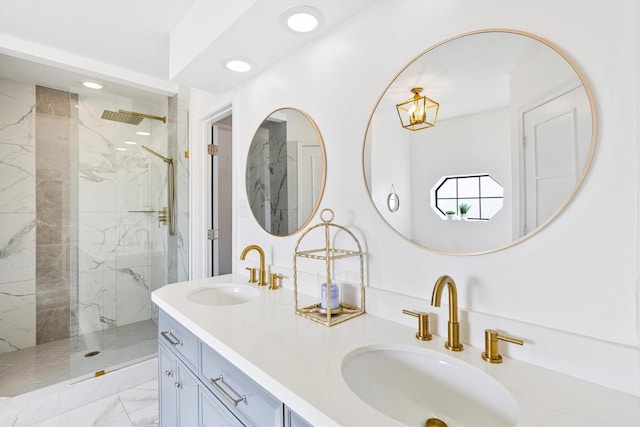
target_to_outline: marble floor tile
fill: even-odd
[[[159,415],[157,381],[153,381],[122,391],[118,393],[79,407],[60,415],[46,419],[34,425],[36,427],[113,426],[118,427],[153,427],[159,425]]]
[[[133,426],[153,426],[158,425],[159,421],[158,390],[158,381],[154,380],[145,384],[117,393]]]
[[[34,425],[38,427],[48,427],[103,426],[111,426],[126,427],[133,426],[126,412],[122,403],[118,397],[114,395],[80,407],[55,417],[43,421]]]

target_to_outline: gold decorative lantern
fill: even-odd
[[[344,227],[332,223],[334,212],[330,209],[323,209],[320,214],[322,222],[306,230],[299,238],[295,248],[293,263],[294,275],[294,297],[296,314],[327,326],[332,326],[365,313],[364,263],[364,256],[359,241],[351,231]],[[325,270],[323,288],[320,302],[306,307],[299,307],[298,296],[298,271],[297,262],[299,258],[318,260],[324,263]],[[360,274],[359,292],[360,300],[358,305],[352,305],[340,300],[339,287],[333,280],[336,261],[354,257],[359,258]],[[340,249],[331,247],[332,233],[345,233],[351,238],[354,249]],[[322,233],[323,246],[303,249],[302,242],[315,230]]]
[[[424,88],[417,87],[410,90],[415,96],[401,103],[396,105],[399,117],[403,128],[414,131],[429,128],[434,126],[436,121],[439,108],[439,104],[429,98],[420,95]]]

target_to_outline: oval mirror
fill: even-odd
[[[366,184],[373,203],[384,220],[400,235],[429,250],[450,254],[479,254],[503,249],[524,240],[540,230],[559,214],[576,192],[588,169],[595,147],[596,123],[595,108],[591,93],[581,74],[569,58],[548,42],[529,34],[508,30],[488,30],[464,34],[441,43],[423,52],[398,73],[376,104],[368,125],[363,148],[363,167]],[[402,211],[390,213],[387,198],[390,185],[407,195]]]
[[[323,193],[326,173],[326,160],[324,146],[319,130],[311,118],[303,112],[295,109],[283,108],[273,112],[263,121],[254,134],[248,153],[246,171],[246,188],[249,206],[256,220],[264,230],[275,236],[286,236],[294,233],[303,228],[308,224],[318,208]]]

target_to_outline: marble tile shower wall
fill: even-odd
[[[102,111],[124,109],[162,116],[167,114],[167,102],[143,108],[129,100],[91,97],[80,97],[80,119],[79,180],[79,305],[80,333],[88,333],[114,326],[120,326],[151,318],[154,313],[149,294],[157,287],[167,283],[167,226],[157,226],[157,211],[167,205],[167,175],[165,163],[142,150],[139,146],[144,145],[164,155],[167,151],[167,126],[160,121],[146,120],[136,126],[100,119]],[[141,137],[134,133],[140,130],[150,131],[151,137]],[[138,141],[138,145],[132,146],[123,145],[126,140]],[[115,147],[128,148],[128,151],[116,151]]]
[[[0,312],[0,354],[35,345],[36,340],[35,251],[36,220],[35,181],[35,86],[0,79],[0,177],[0,242]]]
[[[142,106],[123,98],[76,97],[66,92],[0,79],[0,221],[0,353],[9,352],[78,333],[83,334],[152,318],[155,314],[150,299],[150,292],[170,281],[187,280],[188,265],[187,242],[182,239],[188,233],[188,161],[178,154],[188,146],[186,102],[173,101],[172,107],[175,124],[168,144],[168,126],[160,121],[144,120],[138,127],[100,119],[103,110],[128,109],[161,116],[167,115],[167,101]],[[178,160],[176,170],[178,201],[178,236],[168,239],[166,226],[158,226],[156,211],[167,205],[167,171],[164,163],[140,149],[141,144]],[[134,135],[137,130],[150,130],[152,137]],[[138,146],[129,147],[123,144],[126,139],[138,140]],[[128,147],[129,151],[115,151],[116,147]],[[172,245],[171,261],[167,263],[167,255]]]

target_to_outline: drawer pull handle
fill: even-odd
[[[174,385],[176,389],[181,389],[182,387],[182,382],[175,382]]]
[[[169,370],[167,370],[164,372],[167,377],[172,377],[173,375],[173,371]]]
[[[161,332],[161,334],[172,346],[183,345],[183,340],[181,340],[174,336],[171,330],[167,331],[165,331]]]
[[[247,399],[246,395],[241,395],[232,388],[232,387],[225,383],[228,388],[237,395],[241,397],[235,400],[228,392],[224,390],[218,382],[223,383],[225,382],[222,374],[218,378],[214,379],[210,379],[210,382],[233,406],[237,406],[237,404],[243,401],[246,403]]]

